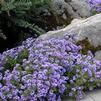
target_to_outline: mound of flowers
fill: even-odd
[[[76,45],[74,37],[68,35],[61,39],[52,38],[48,40],[36,40],[32,38],[29,38],[25,41],[24,41],[22,45],[7,51],[3,52],[0,56],[0,101],[60,101],[64,99],[66,97],[70,97],[78,99],[83,98],[84,92],[86,90],[91,90],[97,87],[100,87],[101,83],[101,62],[94,59],[92,54],[89,51],[88,55],[84,55],[80,53],[81,47]]]
[[[101,0],[88,0],[88,1],[90,5],[92,10],[94,11],[101,12]]]

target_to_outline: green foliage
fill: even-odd
[[[32,5],[31,1],[29,0],[2,0],[1,7],[1,11],[6,11],[15,10],[16,12],[19,11],[29,10],[31,5]]]
[[[34,7],[35,6],[40,5],[41,6],[46,4],[50,4],[48,3],[52,0],[31,0]]]
[[[16,60],[20,62],[18,63],[22,63],[23,58],[24,59],[27,59],[28,58],[28,54],[29,54],[27,49],[24,49],[18,56]]]
[[[24,50],[20,52],[16,58],[16,59],[12,57],[8,56],[7,57],[5,65],[4,64],[5,69],[9,69],[12,70],[16,64],[22,64],[23,59],[27,59],[28,57],[29,52],[27,51],[29,50],[25,49]],[[21,70],[23,69],[19,66],[19,68],[17,69]],[[30,72],[30,71],[29,70],[29,72]]]
[[[7,26],[8,29],[14,27],[13,29],[17,30],[18,28],[22,28],[20,30],[22,31],[20,32],[25,32],[26,29],[29,34],[29,32],[36,33],[38,35],[42,34],[43,32],[44,34],[44,30],[43,30],[33,23],[29,21],[29,17],[28,12],[31,10],[32,4],[35,5],[39,3],[43,2],[41,1],[43,0],[38,0],[38,3],[35,1],[37,0],[0,0],[0,20],[1,18],[0,23],[0,28],[3,33],[5,33],[4,29],[5,30],[4,26]],[[7,35],[9,33],[8,31]]]
[[[15,65],[17,63],[16,59],[12,58],[13,57],[9,57],[8,56],[7,61],[4,67],[8,67],[6,69],[10,68],[12,71],[12,69]]]
[[[1,52],[5,50],[5,48],[10,48],[14,47],[20,43],[25,39],[30,36],[37,37],[41,34],[45,33],[45,32],[50,30],[55,29],[60,25],[60,26],[67,22],[65,21],[59,17],[56,11],[52,5],[51,0],[0,0],[0,39],[0,43],[3,43],[1,41],[4,39],[8,39],[4,42],[4,46],[2,46],[2,44],[0,44],[1,47],[0,48],[4,48],[0,50]],[[2,40],[1,37],[3,38]]]
[[[56,28],[56,24],[58,24],[63,20],[59,19],[59,18],[56,12],[55,11],[54,7],[52,5],[51,0],[0,0],[0,26],[1,32],[7,36],[7,37],[10,35],[7,35],[12,33],[15,34],[25,33],[30,34],[36,37],[37,36],[38,36],[43,33],[45,33],[45,29],[47,31],[51,29],[55,26]],[[0,32],[0,37],[5,37],[1,34]],[[12,29],[9,33],[8,29],[9,30]],[[51,21],[47,20],[50,19]],[[52,20],[53,24],[51,22]],[[45,27],[50,27],[48,28]],[[8,31],[5,31],[6,30]]]

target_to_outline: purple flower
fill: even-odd
[[[91,9],[97,12],[101,12],[101,0],[88,0],[88,2],[91,7]]]
[[[65,93],[70,96],[75,96],[81,98],[83,95],[83,88],[85,88],[86,83],[92,82],[96,83],[96,81],[100,80],[101,76],[101,62],[97,61],[93,58],[92,54],[84,55],[80,53],[80,51],[81,47],[76,45],[73,36],[68,35],[70,36],[62,38],[61,39],[51,38],[48,40],[41,40],[37,39],[29,38],[25,41],[24,41],[22,45],[7,51],[3,52],[0,56],[0,99],[4,101],[8,100],[15,101],[47,101],[45,100],[52,101],[59,101],[63,100],[61,99]],[[93,86],[89,84],[90,86],[87,88],[92,88]],[[93,78],[93,80],[90,79]]]

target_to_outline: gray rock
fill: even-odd
[[[89,0],[71,0],[70,4],[73,8],[75,10],[75,14],[76,13],[81,17],[89,17],[91,15],[90,8],[87,2]]]
[[[95,54],[95,58],[99,60],[101,60],[101,51],[97,51]]]
[[[46,39],[48,39],[52,37],[61,38],[63,37],[65,33],[72,33],[70,34],[74,33],[77,34],[78,38],[77,36],[77,41],[84,40],[82,39],[88,38],[89,41],[91,45],[95,46],[93,47],[101,46],[101,14],[97,14],[97,15],[92,16],[86,19],[74,19],[71,23],[71,24],[64,28],[59,30],[54,31],[50,31],[45,34],[40,36],[39,38],[41,38],[45,40]]]
[[[101,101],[101,90],[95,90],[91,92],[87,92],[85,98],[79,101]]]
[[[83,99],[79,100],[79,101],[101,101],[101,90],[94,90],[90,92],[87,92],[85,93],[85,97]],[[66,99],[64,101],[75,101],[71,99]],[[78,100],[77,101],[78,101]]]
[[[87,2],[87,0],[52,0],[52,3],[53,7],[57,13],[61,15],[62,13],[63,15],[65,14],[68,16],[66,17],[77,18],[85,18],[90,16],[91,15],[90,8]]]

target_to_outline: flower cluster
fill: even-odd
[[[66,36],[65,34],[65,37],[60,39],[52,38],[48,40],[35,40],[32,38],[30,38],[25,41],[24,41],[22,45],[7,51],[3,52],[0,56],[0,99],[3,101],[55,101],[61,101],[62,98],[63,100],[64,95],[72,97],[81,98],[83,97],[83,91],[88,89],[92,89],[98,86],[100,86],[101,68],[101,62],[94,59],[91,53],[87,55],[82,55],[80,52],[81,47],[76,45],[73,37],[68,35]]]
[[[94,11],[101,12],[101,0],[88,0],[88,1],[90,5],[92,10]]]

